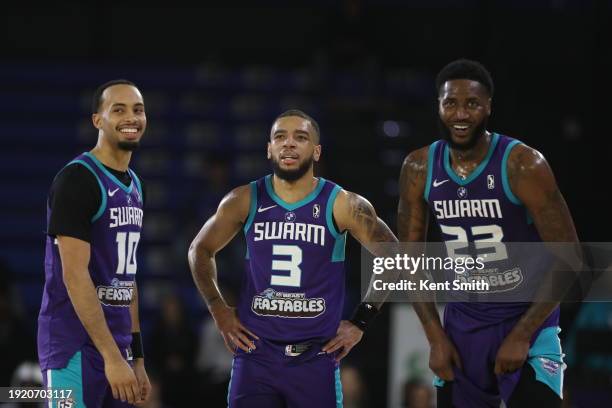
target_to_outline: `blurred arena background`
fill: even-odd
[[[187,247],[202,223],[213,213],[221,197],[232,188],[270,172],[264,149],[274,116],[289,108],[300,108],[320,121],[324,154],[317,173],[369,198],[385,221],[395,230],[399,168],[407,152],[437,139],[435,75],[444,64],[460,56],[480,60],[491,71],[496,85],[490,129],[516,137],[541,151],[552,166],[583,241],[609,241],[612,222],[607,194],[610,187],[609,84],[612,4],[608,1],[466,1],[460,6],[451,1],[348,0],[343,2],[313,1],[218,2],[208,7],[171,2],[160,6],[128,2],[67,3],[33,8],[15,3],[2,9],[0,20],[0,180],[0,386],[36,382],[36,370],[23,362],[36,360],[36,320],[42,292],[46,193],[56,172],[74,156],[94,146],[97,135],[89,117],[92,91],[107,79],[126,78],[135,82],[144,94],[149,124],[140,150],[134,156],[132,167],[145,179],[148,191],[144,236],[140,247],[138,277],[147,366],[157,390],[150,407],[224,406],[231,360],[194,286],[186,261]],[[391,306],[386,310],[343,364],[345,407],[429,407],[433,400],[422,334],[409,306]],[[566,373],[566,407],[612,406],[612,306],[606,303],[564,304],[561,327],[569,367]],[[238,238],[218,256],[219,279],[227,293],[237,293],[243,269],[244,243]],[[359,300],[359,247],[353,240],[349,244],[347,315]]]

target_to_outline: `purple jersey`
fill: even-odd
[[[244,229],[247,245],[246,268],[238,310],[241,321],[258,336],[279,342],[324,341],[334,336],[338,327],[343,307],[344,295],[344,254],[346,234],[338,232],[333,220],[333,204],[341,187],[320,177],[317,186],[307,197],[297,203],[287,203],[277,196],[272,187],[272,175],[250,183],[251,193],[250,211]]]
[[[83,153],[70,163],[84,166],[93,173],[97,180],[101,191],[101,206],[91,221],[91,256],[89,266],[89,272],[108,326],[120,350],[126,349],[131,344],[131,321],[129,309],[133,293],[137,268],[136,254],[140,236],[143,218],[142,193],[140,183],[135,173],[129,170],[132,180],[131,186],[127,187],[113,176],[91,153]],[[57,243],[55,237],[47,236],[46,241],[45,272],[45,283],[41,308],[38,321],[38,353],[42,370],[66,367],[71,357],[85,345],[93,343],[79,319],[69,298],[63,280],[63,272]],[[52,211],[48,209],[47,220]]]
[[[483,160],[468,177],[462,178],[455,173],[450,164],[450,150],[447,142],[443,140],[434,142],[429,148],[427,181],[424,196],[435,219],[445,242],[466,242],[465,248],[460,248],[461,244],[453,244],[455,251],[467,250],[468,242],[477,252],[488,253],[484,268],[489,272],[481,277],[488,281],[493,292],[508,292],[522,284],[526,286],[524,270],[533,270],[538,266],[526,264],[530,260],[519,260],[524,264],[516,264],[516,259],[521,257],[508,256],[507,252],[513,249],[503,245],[492,245],[496,242],[537,242],[541,240],[533,222],[524,206],[511,190],[507,175],[507,161],[512,148],[521,142],[493,132],[488,152]],[[491,303],[458,303],[449,303],[447,307],[459,310],[466,316],[465,327],[485,326],[516,318],[523,314],[530,304],[525,302]],[[557,324],[558,309],[549,318],[543,327]]]

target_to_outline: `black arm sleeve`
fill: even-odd
[[[98,210],[101,203],[101,191],[97,179],[87,168],[79,164],[71,164],[65,168],[56,176],[50,189],[48,201],[51,211],[47,233],[52,236],[62,235],[80,239],[87,242],[91,242],[91,220]]]

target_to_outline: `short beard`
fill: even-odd
[[[487,127],[488,121],[488,117],[482,120],[482,121],[473,131],[471,137],[466,143],[462,144],[455,143],[451,135],[451,131],[442,120],[438,116],[438,126],[444,138],[452,149],[457,150],[464,151],[469,150],[476,146],[478,142],[483,136]]]
[[[140,144],[139,141],[119,141],[117,145],[120,150],[129,151],[134,151],[138,149]]]
[[[279,162],[273,158],[270,159],[272,166],[274,174],[279,178],[286,181],[291,182],[295,181],[299,179],[305,175],[313,165],[314,161],[311,155],[310,159],[306,160],[295,170],[285,170],[281,168]]]

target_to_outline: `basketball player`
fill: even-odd
[[[137,269],[136,254],[142,226],[143,208],[142,185],[135,173],[128,167],[133,151],[137,149],[147,123],[142,95],[134,84],[126,80],[115,80],[104,84],[94,93],[92,121],[98,132],[98,143],[91,151],[81,154],[65,166],[54,179],[48,198],[48,221],[45,266],[45,283],[38,323],[38,352],[45,385],[60,390],[72,390],[72,395],[63,401],[50,401],[54,406],[72,407],[126,407],[145,401],[151,388],[145,369],[139,325],[137,291],[135,277]]]
[[[515,139],[487,130],[487,121],[491,113],[493,82],[489,73],[480,63],[468,60],[457,60],[444,67],[438,75],[436,84],[439,95],[439,116],[444,139],[408,154],[401,171],[398,228],[400,241],[423,242],[426,238],[428,210],[434,215],[444,241],[470,241],[533,242],[544,241],[577,242],[577,236],[569,210],[557,186],[551,170],[541,153]],[[446,305],[442,327],[434,303],[414,303],[430,344],[430,367],[435,373],[439,407],[499,407],[501,397],[510,408],[530,406],[560,407],[562,392],[563,362],[558,335],[559,303],[549,302],[517,303],[451,303]],[[492,219],[493,214],[480,211],[468,212],[458,217],[445,214],[444,207],[464,199],[469,201],[494,200],[501,213]]]
[[[234,189],[221,202],[215,215],[207,221],[192,243],[189,253],[189,261],[194,279],[230,351],[235,354],[227,402],[231,408],[318,407],[341,407],[342,399],[338,363],[362,337],[365,328],[376,314],[376,309],[367,303],[360,304],[350,322],[340,320],[344,301],[344,250],[347,231],[369,249],[379,242],[398,242],[383,220],[378,218],[372,205],[363,197],[347,191],[330,181],[313,175],[313,162],[320,160],[321,150],[319,128],[315,120],[299,110],[291,110],[280,115],[273,123],[267,148],[267,156],[273,167],[273,174]],[[217,286],[215,256],[242,228],[247,245],[242,291],[237,309],[227,306]]]

